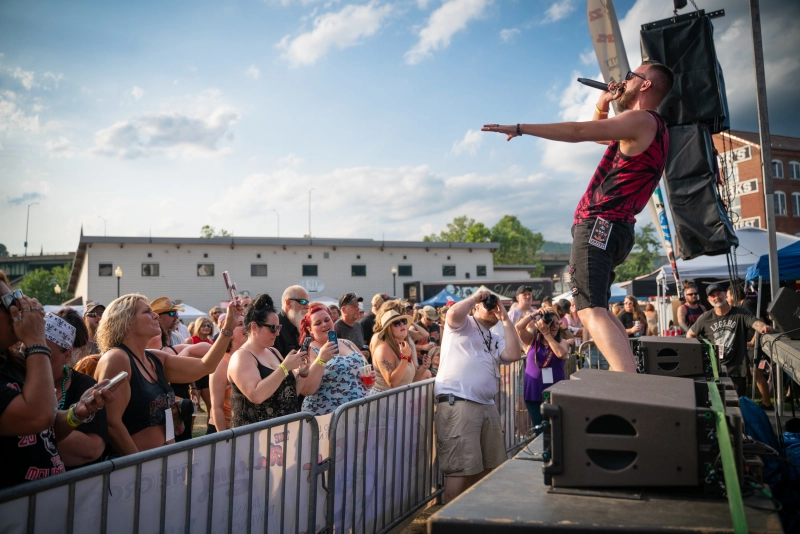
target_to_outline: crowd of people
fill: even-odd
[[[277,303],[266,293],[210,309],[209,314],[185,325],[180,320],[183,307],[165,295],[151,300],[139,294],[125,295],[108,304],[88,302],[82,315],[69,307],[44,315],[39,303],[0,283],[2,340],[0,416],[0,448],[7,453],[1,485],[9,486],[100,461],[152,449],[204,432],[194,426],[197,410],[208,412],[206,435],[299,412],[324,415],[347,403],[435,376],[437,447],[441,469],[447,475],[446,496],[451,499],[505,460],[502,432],[495,400],[502,366],[527,356],[520,394],[536,432],[542,420],[540,410],[544,390],[568,376],[565,364],[581,343],[591,339],[569,300],[546,297],[534,307],[531,286],[520,286],[508,311],[491,292],[480,291],[466,299],[441,307],[423,306],[377,293],[364,311],[364,299],[353,292],[343,295],[336,306],[312,301],[303,286],[287,287]],[[628,297],[615,315],[631,338],[652,332],[652,304],[642,311],[636,297]],[[700,304],[695,286],[687,286],[685,303],[678,312],[679,324],[691,337],[712,319]],[[737,348],[725,362],[742,368]],[[760,328],[759,323],[743,318],[743,326]],[[717,292],[711,285],[708,299],[714,304]],[[56,395],[37,394],[51,389]]]

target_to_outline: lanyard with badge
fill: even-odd
[[[552,384],[554,381],[553,374],[553,370],[550,366],[554,353],[552,349],[546,341],[541,333],[537,333],[537,341],[543,342],[547,350],[547,355],[544,363],[541,366],[536,359],[536,349],[534,352],[534,362],[541,371],[542,375],[543,384]],[[541,346],[540,343],[536,343],[536,347]]]
[[[603,250],[606,250],[610,236],[614,224],[605,219],[598,217],[596,220],[588,241],[590,245],[595,246]]]
[[[486,337],[483,330],[480,326],[477,319],[473,318],[480,334],[487,351],[491,356],[492,352],[492,347],[493,337],[490,329],[488,332],[488,340]],[[495,350],[499,349],[499,341],[495,341],[494,346]]]

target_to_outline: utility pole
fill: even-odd
[[[23,272],[23,276],[27,274],[27,259],[28,237],[29,219],[30,211],[30,207],[39,204],[37,201],[28,205],[27,207],[26,230],[24,246]]]

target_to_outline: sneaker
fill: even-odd
[[[772,405],[766,406],[768,405],[763,404],[763,402],[761,402],[757,405],[761,408],[766,411],[774,411],[774,406]]]

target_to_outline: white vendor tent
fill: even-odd
[[[622,302],[627,295],[627,291],[623,287],[619,287],[623,284],[612,284],[611,289],[611,297],[609,301],[611,303]],[[556,303],[560,300],[563,299],[569,300],[571,302],[573,301],[572,292],[566,292],[562,294],[553,297],[553,302]]]
[[[208,314],[197,309],[185,303],[179,304],[186,311],[178,312],[179,318],[184,321],[184,324],[194,321],[199,318],[204,317],[208,317]]]
[[[748,268],[757,262],[762,255],[768,254],[768,232],[763,229],[751,227],[744,227],[735,231],[739,241],[739,246],[735,249],[739,276],[743,279]],[[728,279],[727,255],[721,255],[717,256],[701,256],[691,260],[677,260],[676,265],[681,279],[710,278]],[[800,240],[800,237],[778,232],[777,237],[777,249],[781,249]],[[668,263],[660,269],[669,281],[673,280],[672,267]]]

